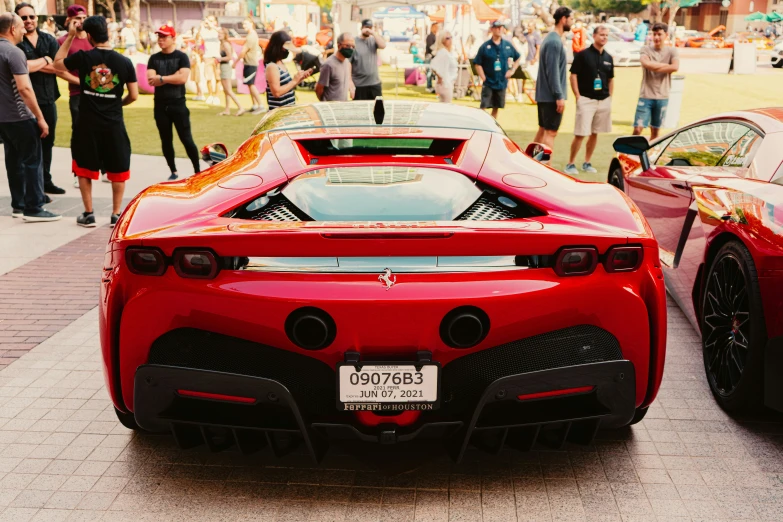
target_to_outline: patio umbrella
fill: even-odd
[[[768,22],[774,23],[783,21],[783,15],[777,12],[773,12],[766,15],[765,20]]]
[[[749,15],[744,18],[745,21],[763,21],[766,19],[766,15],[763,13],[757,11]]]

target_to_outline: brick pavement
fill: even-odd
[[[408,462],[411,471],[390,474],[349,453],[331,449],[320,468],[314,468],[308,456],[296,453],[278,460],[266,453],[248,457],[233,453],[212,454],[205,450],[177,450],[170,435],[136,435],[118,424],[103,384],[97,330],[97,309],[89,309],[90,277],[97,281],[93,268],[80,267],[86,272],[72,283],[85,314],[49,337],[61,324],[46,325],[48,338],[0,372],[0,520],[137,520],[408,521],[671,520],[783,520],[783,415],[767,414],[747,419],[733,419],[721,411],[712,399],[704,377],[699,339],[677,307],[670,302],[668,357],[661,394],[644,421],[629,429],[601,433],[593,446],[570,445],[558,452],[540,446],[528,453],[505,451],[495,457],[471,449],[458,467],[444,458]],[[40,289],[57,289],[52,263],[71,263],[92,251],[98,265],[97,243],[104,243],[109,230],[100,229],[47,257],[14,271],[7,287],[0,276],[2,313],[12,317],[13,306],[30,302],[12,295],[24,280]],[[69,306],[61,309],[75,314],[76,306]],[[35,279],[44,272],[43,285]]]
[[[101,227],[5,274],[0,277],[0,368],[5,366],[51,336],[97,305],[101,265],[111,228]]]

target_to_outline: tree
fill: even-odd
[[[114,0],[95,0],[96,3],[106,9],[110,17],[116,21],[117,21],[114,5]]]
[[[645,9],[649,0],[569,0],[569,5],[579,11],[596,13],[600,12],[629,14],[627,13],[637,13]]]

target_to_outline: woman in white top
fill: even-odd
[[[437,82],[435,86],[435,91],[438,96],[440,102],[451,104],[454,86],[457,76],[457,62],[452,52],[453,44],[453,39],[451,33],[447,31],[439,32],[434,51],[434,55],[430,63],[431,71],[437,76]]]

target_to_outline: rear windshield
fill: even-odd
[[[316,221],[365,221],[369,220],[394,221],[426,220],[445,221],[454,220],[481,196],[482,191],[468,177],[452,171],[426,168],[380,166],[368,167],[327,168],[298,176],[283,189],[282,194],[299,209]]]
[[[310,139],[298,141],[300,145],[306,149],[308,153],[314,156],[347,155],[412,155],[421,156],[425,155],[444,156],[451,154],[461,142],[460,140],[416,138],[350,138],[346,139]]]

